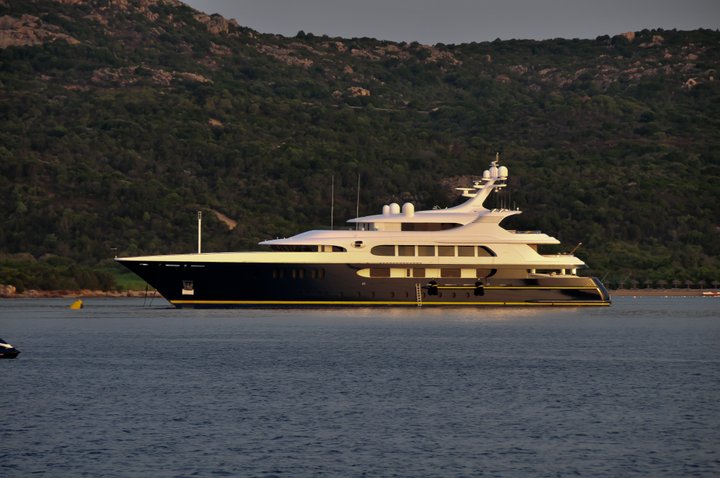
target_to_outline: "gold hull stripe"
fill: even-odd
[[[597,290],[597,286],[480,286],[487,290],[563,290]],[[476,286],[442,286],[438,285],[437,289],[453,289],[458,290],[463,289],[472,290],[476,288]]]
[[[610,301],[558,301],[536,302],[512,301],[476,302],[442,301],[422,301],[421,303],[410,301],[292,301],[270,300],[265,301],[249,300],[245,301],[241,300],[171,300],[170,303],[177,305],[358,305],[373,306],[380,305],[425,306],[433,306],[437,305],[450,306],[491,305],[532,306],[606,306],[610,305]]]

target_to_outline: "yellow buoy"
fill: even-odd
[[[77,300],[71,304],[69,308],[74,310],[83,308],[83,301],[80,299]]]

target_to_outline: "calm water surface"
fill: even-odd
[[[72,300],[1,300],[0,335],[23,351],[17,360],[0,360],[3,394],[0,404],[0,476],[9,477],[45,476],[164,477],[223,476],[432,476],[535,477],[720,476],[720,298],[617,298],[611,308],[547,309],[426,309],[240,310],[200,311],[171,309],[158,299],[148,308],[141,299],[93,299],[77,312],[66,308]]]

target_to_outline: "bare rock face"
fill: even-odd
[[[102,68],[94,71],[91,78],[91,82],[95,84],[119,87],[126,87],[134,85],[144,80],[163,86],[170,86],[173,81],[179,79],[199,83],[211,83],[211,80],[199,74],[190,72],[167,71],[162,69],[155,69],[136,66],[131,67],[113,68]]]
[[[17,290],[15,286],[11,285],[8,285],[0,284],[0,297],[11,297],[15,296]]]
[[[371,91],[367,89],[360,87],[356,86],[352,86],[347,89],[349,95],[354,97],[361,96],[371,96]]]
[[[212,15],[208,15],[203,13],[198,13],[193,16],[197,21],[205,25],[211,34],[226,34],[230,32],[230,26],[238,27],[237,23],[234,19],[228,20],[221,16],[216,14]]]
[[[30,46],[58,41],[65,41],[70,44],[79,44],[80,42],[71,36],[63,33],[56,27],[45,23],[37,17],[30,15],[22,15],[19,19],[8,15],[0,17],[0,48],[6,48],[12,46]]]
[[[59,41],[65,41],[73,46],[81,42],[68,34],[63,32],[59,27],[45,23],[38,17],[26,14],[18,18],[8,15],[0,17],[0,48],[5,48],[13,46],[30,46]],[[123,12],[134,11],[143,15],[151,21],[156,21],[159,15],[150,9],[156,5],[169,5],[178,7],[183,4],[178,0],[141,0],[137,1],[123,0],[113,0],[106,4],[102,4],[88,0],[51,0],[56,3],[73,6],[78,5],[92,5],[92,13],[87,16],[103,24],[107,23],[105,16],[110,10]],[[227,31],[227,25],[235,21],[227,21],[217,14],[211,17],[204,15],[210,31]]]
[[[54,2],[67,5],[78,5],[87,4],[92,5],[97,12],[112,10],[116,10],[124,12],[130,11],[134,11],[143,15],[151,21],[155,21],[160,16],[156,13],[152,12],[151,7],[157,5],[168,5],[176,7],[183,5],[179,0],[111,0],[105,5],[100,5],[96,2],[89,0],[53,0]]]
[[[77,5],[87,3],[87,0],[54,0],[55,2],[56,3],[68,5]]]
[[[283,48],[267,44],[269,45],[259,45],[257,49],[260,53],[266,54],[286,64],[294,66],[300,66],[304,68],[309,68],[314,64],[313,60],[297,56],[297,52],[295,49]]]

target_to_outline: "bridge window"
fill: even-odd
[[[377,245],[370,250],[372,254],[378,256],[414,256],[431,257],[436,255],[442,257],[453,257],[457,256],[462,257],[495,257],[496,253],[486,246],[471,246],[467,245],[457,246],[446,245],[436,246],[430,245]]]
[[[346,252],[346,249],[340,246],[330,245],[289,245],[271,245],[270,247],[272,251],[283,252]]]

